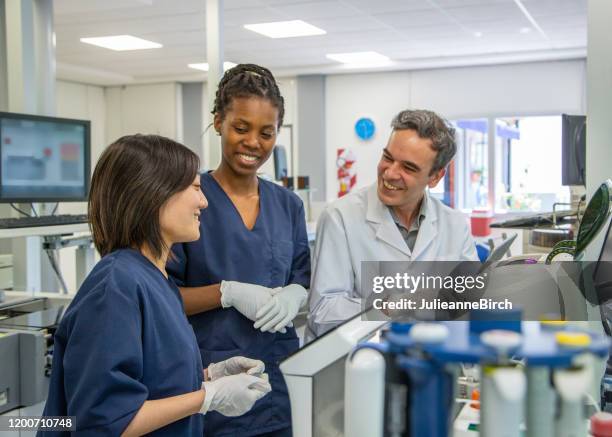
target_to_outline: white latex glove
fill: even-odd
[[[264,373],[265,367],[264,363],[261,361],[240,356],[236,356],[217,363],[212,363],[208,366],[207,371],[208,378],[212,381],[216,380],[222,377],[236,374],[245,373],[250,375],[259,376]]]
[[[231,417],[240,416],[249,411],[257,400],[261,398],[271,391],[271,386],[266,380],[244,373],[233,375],[225,376],[213,381],[206,381],[202,384],[205,391],[205,398],[199,413],[205,414],[209,411],[216,411],[223,415]]]
[[[253,284],[244,283],[233,281],[222,281],[220,287],[221,295],[221,303],[223,308],[234,307],[243,315],[251,320],[255,321],[257,311],[270,301],[273,289]]]
[[[262,332],[270,331],[273,332],[282,330],[291,323],[306,300],[307,294],[306,290],[301,285],[295,284],[291,284],[274,293],[272,299],[257,311],[254,327],[256,329],[260,328]]]

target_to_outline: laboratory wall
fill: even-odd
[[[277,82],[282,96],[284,100],[285,112],[283,120],[283,124],[286,128],[281,128],[277,137],[277,143],[286,146],[288,165],[294,175],[300,174],[300,163],[298,155],[300,148],[299,136],[298,107],[297,77],[277,77]],[[274,175],[274,168],[273,159],[269,159],[263,168],[267,174]]]
[[[91,167],[92,171],[100,155],[107,144],[105,129],[106,125],[106,109],[105,91],[103,87],[72,82],[62,81],[56,81],[56,116],[61,117],[91,120]],[[60,251],[60,267],[68,288],[72,292],[76,291],[76,275],[75,248],[67,248]],[[58,213],[71,214],[77,214],[86,213],[87,207],[85,202],[72,203],[64,202],[59,204]]]
[[[297,111],[297,82],[295,77],[278,77],[277,81],[281,93],[284,99],[285,106],[284,125],[290,124],[293,125],[294,129],[297,129],[297,119],[296,115]],[[296,136],[294,131],[294,136]]]
[[[127,134],[142,133],[157,134],[178,140],[182,140],[182,97],[179,83],[173,82],[166,83],[118,86],[114,87],[107,87],[105,91],[106,113],[106,138],[110,141]]]
[[[195,82],[193,83],[184,83],[180,85],[182,97],[182,117],[183,143],[194,151],[198,156],[202,163],[203,155],[203,151],[204,131],[206,127],[203,102],[204,98],[205,86],[202,82]]]
[[[297,142],[302,146],[297,150],[300,169],[299,175],[309,175],[309,182],[313,200],[318,202],[325,201],[326,168],[320,164],[326,152],[325,130],[325,75],[304,75],[297,78],[298,105],[297,122],[301,129]]]
[[[328,76],[326,80],[326,157],[326,199],[330,201],[336,198],[338,189],[336,159],[338,149],[348,148],[353,151],[356,161],[357,187],[364,186],[374,181],[376,177],[376,163],[391,131],[389,125],[393,116],[402,109],[412,108],[431,109],[450,119],[491,116],[542,115],[559,114],[563,112],[581,114],[586,113],[586,62],[582,60],[530,63],[401,72],[336,75]],[[376,125],[376,132],[372,139],[365,141],[359,140],[354,131],[354,124],[360,117],[371,117]]]

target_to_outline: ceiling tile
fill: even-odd
[[[258,62],[273,68],[297,71],[304,67],[310,74],[314,69],[338,65],[325,58],[325,54],[335,52],[373,50],[400,61],[437,57],[471,56],[586,47],[587,0],[521,0],[546,33],[548,40],[534,30],[523,35],[519,29],[532,26],[512,0],[223,0],[225,58],[234,62]],[[54,0],[58,62],[140,77],[183,75],[193,73],[185,64],[206,60],[205,1],[199,0]],[[244,29],[246,23],[301,19],[326,30],[327,34],[314,37],[271,39]],[[116,52],[83,44],[78,39],[82,37],[126,33],[163,43],[162,49],[128,52]],[[474,37],[475,31],[482,32],[482,38]]]

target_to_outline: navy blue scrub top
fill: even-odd
[[[302,199],[290,191],[271,182],[259,179],[259,214],[252,230],[247,229],[232,201],[208,172],[201,176],[202,189],[210,204],[201,214],[200,239],[196,242],[174,245],[175,260],[168,263],[167,270],[179,286],[194,287],[216,284],[225,279],[275,288],[295,283],[308,288],[310,279],[310,257]],[[214,412],[206,414],[205,436],[249,436],[291,427],[290,404],[286,386],[278,367],[279,362],[299,347],[295,329],[289,328],[286,333],[264,333],[253,328],[253,322],[233,308],[219,308],[189,317],[197,338],[204,366],[235,356],[240,355],[264,361],[273,391],[257,402],[251,411],[238,418],[228,418]]]
[[[145,401],[180,395],[200,389],[203,377],[201,360],[194,334],[186,318],[178,288],[169,280],[147,259],[136,250],[122,249],[107,255],[96,265],[79,290],[65,314],[55,335],[52,370],[48,397],[43,416],[76,416],[77,435],[98,436],[120,436]],[[190,436],[201,435],[203,431],[203,415],[194,414],[150,433],[154,436]],[[63,435],[57,432],[38,432],[38,436]]]

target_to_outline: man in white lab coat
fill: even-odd
[[[456,153],[454,130],[447,122],[431,111],[419,110],[407,110],[399,113],[391,122],[392,132],[379,162],[377,181],[372,185],[339,199],[328,206],[318,221],[309,299],[309,310],[306,340],[311,340],[362,311],[361,302],[368,292],[361,284],[361,261],[435,261],[478,260],[473,240],[465,217],[428,194],[427,187],[434,188],[445,174],[447,165]]]

